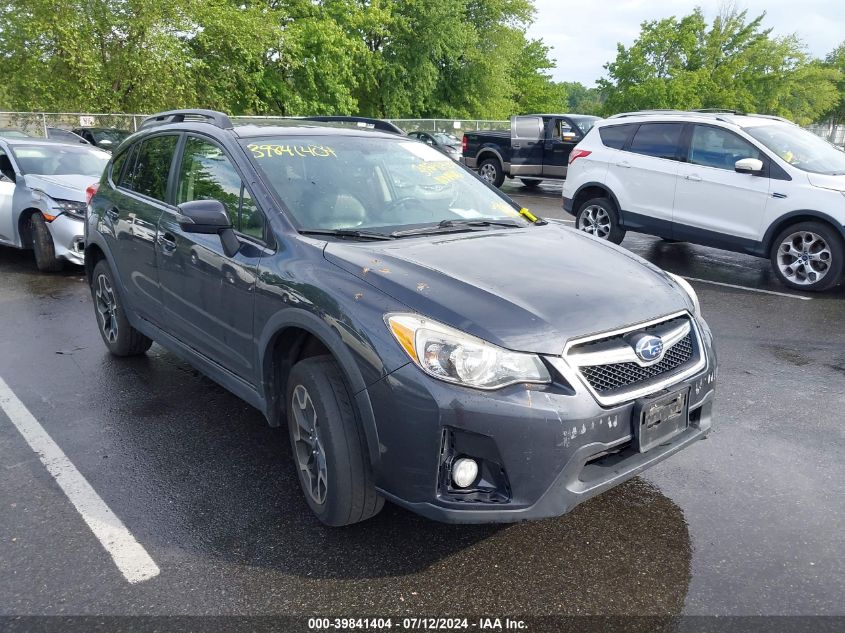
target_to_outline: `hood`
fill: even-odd
[[[99,178],[90,176],[80,175],[46,175],[28,174],[24,176],[26,186],[30,189],[40,190],[52,198],[85,202],[85,191],[88,186],[99,181]]]
[[[324,252],[327,259],[399,301],[411,310],[511,350],[559,355],[568,339],[622,327],[693,307],[688,297],[665,272],[623,249],[557,224],[519,229],[490,230],[433,237],[407,238],[389,242],[328,242]]]
[[[845,175],[829,175],[823,174],[809,173],[807,174],[810,184],[817,187],[841,192],[845,191]]]

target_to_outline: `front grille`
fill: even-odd
[[[692,334],[690,333],[666,351],[663,359],[654,365],[646,367],[642,367],[635,363],[631,362],[582,367],[581,372],[596,392],[604,393],[623,388],[655,378],[680,367],[689,361],[693,356],[694,352]]]

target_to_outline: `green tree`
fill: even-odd
[[[837,72],[809,59],[797,36],[772,37],[771,30],[762,28],[765,13],[749,21],[746,11],[724,10],[708,25],[700,8],[679,19],[674,17],[642,23],[639,37],[630,48],[618,44],[616,59],[606,65],[609,77],[599,82],[606,98],[604,111],[609,114],[621,111],[652,108],[725,108],[782,115],[801,123],[808,123],[818,119],[836,100]]]
[[[824,64],[827,68],[832,69],[839,73],[839,78],[837,85],[838,101],[827,110],[821,118],[830,124],[830,140],[834,139],[838,128],[845,124],[845,41],[826,56]]]

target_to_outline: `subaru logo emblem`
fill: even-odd
[[[642,335],[636,339],[633,343],[634,350],[638,358],[644,362],[649,363],[657,361],[662,357],[664,349],[663,342],[659,337],[648,335]]]

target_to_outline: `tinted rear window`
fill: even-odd
[[[683,123],[649,123],[640,125],[631,143],[629,150],[632,152],[665,159],[676,159],[683,127]]]
[[[631,133],[636,126],[632,124],[625,125],[619,125],[603,127],[598,130],[603,144],[608,147],[621,150]]]
[[[166,135],[153,137],[143,141],[137,153],[137,158],[132,169],[128,169],[121,182],[122,186],[157,200],[165,201],[168,176],[178,137],[174,135]]]

